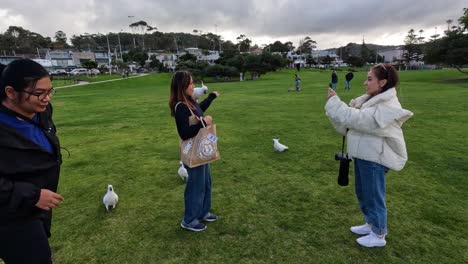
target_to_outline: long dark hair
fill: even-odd
[[[381,92],[379,93],[382,93],[393,87],[397,88],[399,84],[399,77],[396,69],[390,64],[377,64],[370,69],[374,73],[378,80],[387,80],[387,83],[381,88]]]
[[[0,101],[3,101],[6,97],[6,93],[5,88],[10,85],[15,91],[20,92],[24,91],[28,87],[32,86],[34,88],[38,80],[39,80],[45,77],[50,77],[48,71],[43,68],[40,64],[32,60],[26,59],[19,59],[21,60],[16,60],[8,64],[6,68],[1,72],[0,85]]]
[[[169,106],[171,111],[171,115],[175,117],[175,110],[174,108],[177,102],[181,102],[186,104],[190,108],[193,110],[196,110],[194,98],[187,96],[185,92],[188,87],[193,79],[191,74],[187,71],[177,71],[173,76],[171,83],[170,91]]]

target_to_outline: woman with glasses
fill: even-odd
[[[394,67],[388,64],[380,64],[371,68],[364,84],[367,93],[350,101],[349,106],[342,102],[333,89],[328,89],[328,100],[325,106],[326,113],[336,130],[343,135],[347,135],[347,152],[354,159],[355,182],[355,189],[358,201],[366,224],[351,227],[351,232],[363,236],[356,240],[361,245],[367,247],[382,247],[386,245],[385,237],[387,233],[387,212],[385,198],[386,194],[385,187],[385,175],[389,169],[400,171],[404,166],[407,160],[406,145],[401,127],[403,123],[411,117],[413,113],[402,108],[397,96],[396,87],[399,82],[398,74]]]
[[[51,220],[51,210],[59,205],[63,201],[63,197],[56,192],[58,183],[61,161],[60,148],[55,126],[52,120],[52,108],[50,101],[54,94],[51,79],[47,71],[39,64],[31,60],[24,59],[11,62],[2,72],[0,80],[0,184],[0,257],[6,264],[15,263],[51,263],[51,252],[48,240],[50,236]]]
[[[198,104],[194,98],[194,86],[193,79],[190,73],[186,71],[179,71],[174,74],[171,83],[169,105],[171,113],[175,120],[179,136],[182,140],[186,140],[196,136],[200,129],[203,127],[202,122],[206,125],[212,125],[212,116],[204,116],[204,112],[208,109],[213,100],[219,96],[218,92],[212,92],[205,100]],[[206,164],[191,168],[186,166],[188,173],[188,177],[184,194],[184,203],[185,211],[184,216],[180,224],[182,228],[196,232],[205,230],[206,226],[203,222],[212,222],[217,220],[217,216],[210,212],[211,208],[211,173],[209,164]]]

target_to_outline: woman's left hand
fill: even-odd
[[[337,95],[335,91],[333,89],[329,88],[328,89],[328,95],[327,100],[336,95]]]
[[[213,93],[217,96],[215,97],[219,97],[220,96],[219,92],[215,91]]]

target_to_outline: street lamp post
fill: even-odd
[[[122,61],[123,61],[122,52],[120,38],[120,34],[123,30],[122,28],[121,30],[118,34],[118,40],[120,55]]]
[[[108,49],[108,62],[109,74],[110,76],[112,71],[111,64],[111,54],[109,42],[108,34],[106,34],[106,37]]]

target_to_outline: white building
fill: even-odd
[[[169,69],[174,70],[177,64],[177,58],[178,58],[176,54],[169,53],[163,52],[148,52],[148,58],[147,62],[149,63],[151,61],[150,57],[155,56],[158,61],[163,64],[163,66]]]
[[[51,61],[53,67],[62,67],[60,68],[72,67],[76,66],[73,59],[73,52],[71,51],[56,50],[52,51],[48,50],[45,59]]]
[[[290,60],[290,62],[291,60],[293,65],[290,65],[290,67],[294,67],[294,65],[300,64],[301,67],[305,67],[306,65],[306,54],[296,54],[295,52],[291,51],[289,51],[286,56],[286,58]]]
[[[397,47],[399,48],[388,50],[380,51],[379,50],[378,55],[382,56],[385,63],[391,63],[395,61],[399,61],[403,60],[403,55],[405,52],[405,50],[401,47]]]

